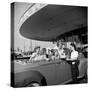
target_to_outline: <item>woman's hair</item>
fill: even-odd
[[[51,49],[51,50],[52,55],[56,54],[54,53],[54,49]]]
[[[59,41],[57,41],[57,47],[59,47]]]
[[[42,48],[42,54],[46,54],[46,48]]]
[[[71,43],[71,47],[72,45],[76,51],[77,49],[74,43]]]
[[[36,46],[34,49],[34,51],[35,53],[37,49],[40,49],[40,46]]]

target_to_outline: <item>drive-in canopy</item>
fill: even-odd
[[[87,7],[73,6],[57,5],[47,5],[45,6],[41,9],[39,10],[35,13],[27,18],[20,27],[20,34],[25,37],[31,39],[45,41],[52,41],[56,39],[56,38],[64,33],[69,32],[69,31],[77,29],[82,27],[86,27],[87,25]]]

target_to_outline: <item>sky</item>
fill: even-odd
[[[17,2],[15,3],[14,14],[14,49],[16,50],[18,48],[24,51],[25,48],[26,52],[28,49],[29,51],[32,44],[32,50],[33,50],[35,46],[41,46],[41,48],[45,47],[49,47],[52,48],[56,45],[52,44],[52,42],[39,41],[28,39],[20,35],[19,30],[19,21],[24,12],[33,4],[31,3],[25,3]]]

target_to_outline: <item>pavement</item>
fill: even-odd
[[[79,78],[76,83],[72,81],[66,84],[84,84],[88,83],[88,79],[84,77],[80,78]]]

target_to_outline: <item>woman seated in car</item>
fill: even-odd
[[[34,48],[34,51],[30,58],[30,60],[35,60],[33,61],[37,60],[37,58],[40,54],[40,46],[38,46]]]
[[[55,55],[55,60],[59,59],[60,58],[59,53],[57,49],[54,49],[54,54],[55,52],[54,57]]]
[[[42,48],[42,49],[40,53],[40,54],[37,59],[41,61],[42,60],[47,60],[48,62],[49,59],[46,52],[46,48]]]
[[[64,52],[65,45],[62,44],[59,48],[58,52],[59,52],[60,59],[65,59],[66,57],[65,50]]]

